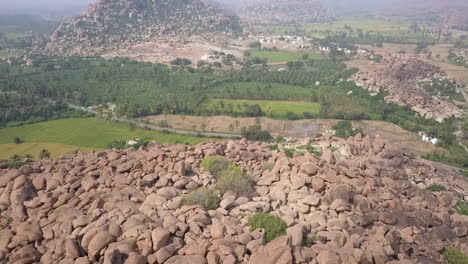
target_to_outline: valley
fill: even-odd
[[[468,260],[468,15],[468,2],[382,0],[378,2],[358,0],[350,4],[336,0],[249,0],[227,3],[223,0],[96,0],[79,15],[53,20],[45,16],[0,14],[0,263],[117,264],[373,264],[467,264]]]

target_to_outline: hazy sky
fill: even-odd
[[[0,0],[0,12],[3,13],[17,14],[20,13],[43,14],[61,12],[75,10],[79,12],[80,8],[81,8],[94,1],[95,0]]]

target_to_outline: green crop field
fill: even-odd
[[[272,63],[285,62],[302,60],[303,56],[303,55],[307,54],[309,59],[324,59],[324,55],[307,52],[301,52],[279,51],[252,51],[250,57],[255,58],[255,57],[262,58],[266,58],[268,62]]]
[[[311,102],[303,102],[281,101],[252,100],[235,100],[213,99],[209,99],[204,102],[204,107],[214,107],[222,103],[226,105],[232,104],[234,108],[239,107],[245,104],[253,105],[258,104],[266,115],[271,117],[278,118],[284,118],[288,112],[293,113],[297,115],[301,115],[305,112],[308,112],[312,114],[316,114],[320,112],[320,104]]]
[[[5,58],[9,56],[10,54],[8,51],[4,50],[0,50],[0,58]]]
[[[128,125],[111,122],[95,118],[78,118],[74,119],[66,119],[50,121],[17,127],[7,128],[0,129],[0,148],[1,158],[7,158],[14,154],[22,154],[29,153],[35,155],[38,149],[46,148],[56,157],[77,149],[82,148],[84,151],[106,149],[110,143],[117,140],[144,139],[153,140],[160,143],[182,143],[197,144],[211,139],[207,138],[200,138],[187,135],[173,134],[169,134],[137,128],[132,131]],[[12,144],[14,137],[19,137],[25,142],[21,144]],[[42,143],[39,145],[29,144],[31,143]]]

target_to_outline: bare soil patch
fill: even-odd
[[[226,116],[211,116],[207,117],[199,116],[161,115],[147,116],[141,120],[157,125],[167,120],[169,127],[186,130],[194,130],[210,132],[231,133],[240,133],[242,128],[254,125],[260,123],[263,129],[267,130],[275,136],[294,137],[311,137],[331,129],[339,120],[324,119],[302,120],[295,121],[283,120],[275,120],[267,118],[237,118]],[[436,148],[431,144],[423,141],[416,135],[392,123],[377,121],[353,121],[353,126],[362,128],[367,135],[374,136],[379,135],[383,138],[390,141],[403,150],[420,155],[434,151]]]

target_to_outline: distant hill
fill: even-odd
[[[98,53],[128,44],[148,41],[165,36],[174,37],[197,35],[235,35],[242,34],[243,30],[238,17],[205,0],[99,0],[94,4],[90,5],[84,15],[66,21],[53,33],[46,47],[48,51],[56,53]]]
[[[400,0],[397,2],[387,6],[381,10],[382,14],[389,16],[407,17],[408,18],[430,22],[440,23],[440,24],[453,26],[468,25],[468,1],[462,0],[449,0],[451,1],[443,0]]]
[[[239,12],[241,19],[252,24],[294,24],[320,22],[332,20],[334,17],[330,11],[322,5],[320,1],[314,0],[267,0],[258,2],[241,9]]]

